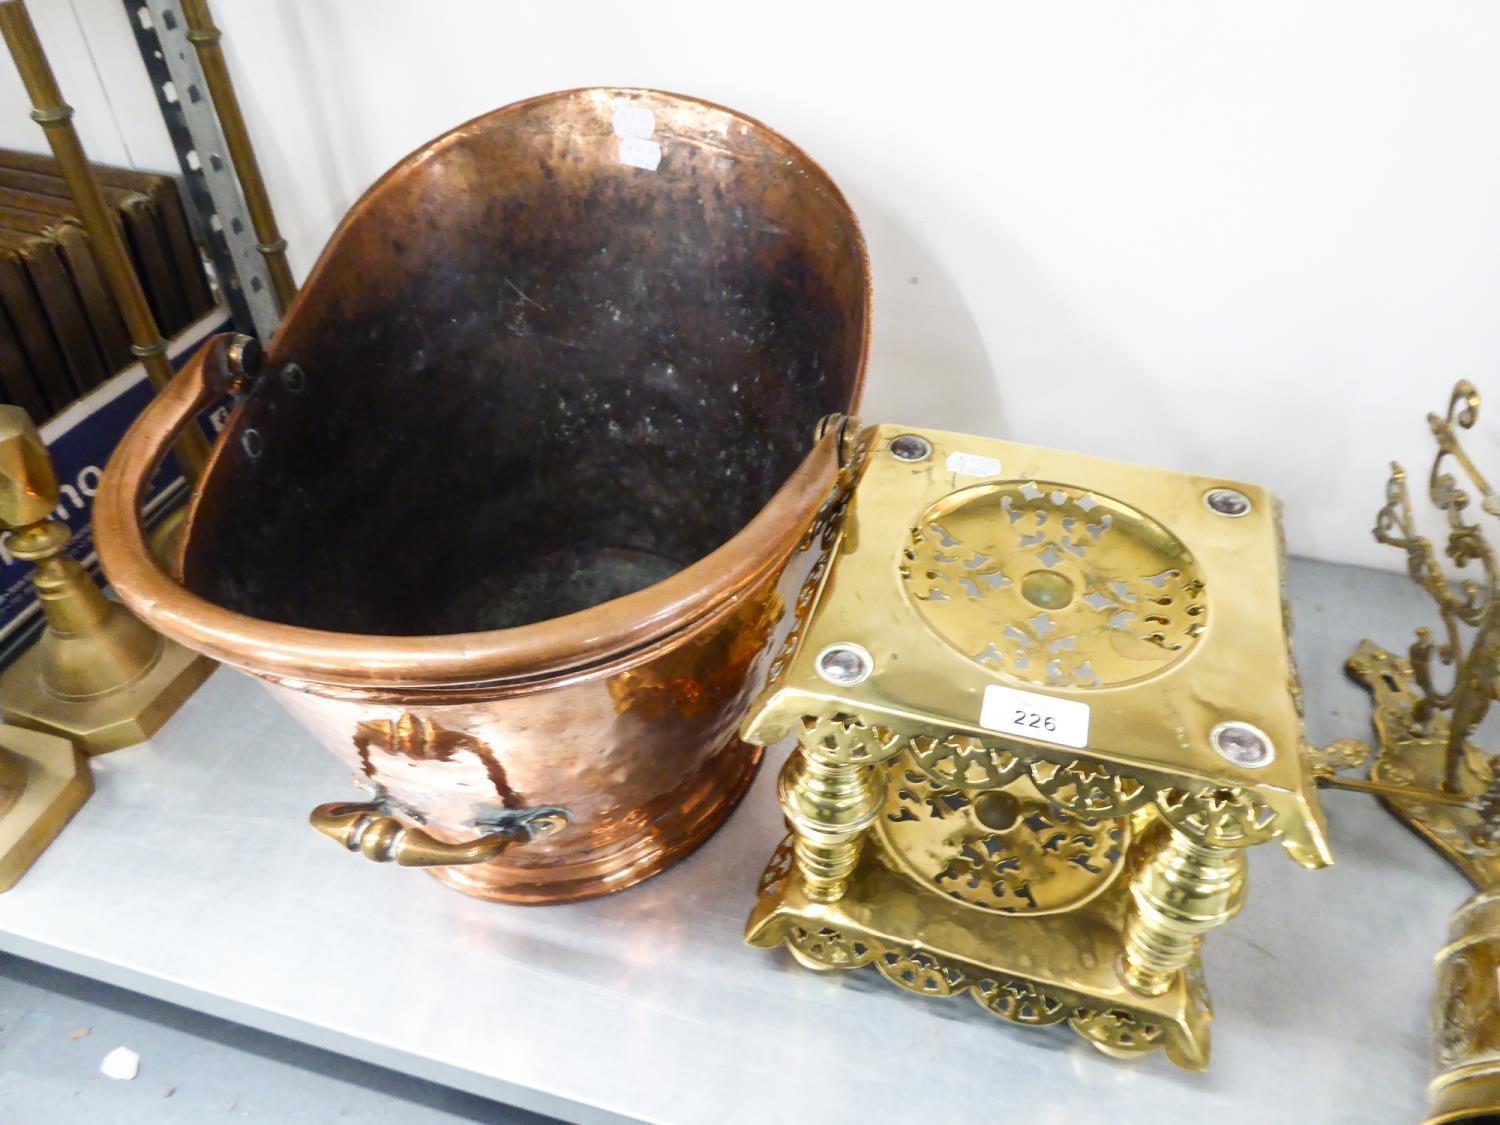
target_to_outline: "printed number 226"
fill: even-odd
[[[1015,710],[1014,725],[1023,728],[1039,729],[1051,732],[1056,731],[1056,720],[1050,715],[1045,716],[1036,712],[1030,712],[1019,708]]]

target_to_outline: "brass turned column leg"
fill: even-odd
[[[1146,995],[1158,995],[1170,988],[1178,972],[1190,964],[1207,932],[1233,918],[1244,901],[1246,863],[1243,850],[1202,844],[1173,828],[1147,861],[1136,871],[1131,883],[1132,905],[1127,919],[1121,976],[1131,989]]]
[[[794,856],[808,897],[819,902],[833,902],[842,897],[858,858],[865,830],[873,823],[881,804],[881,790],[875,765],[834,762],[804,747],[793,754],[782,771],[778,798],[794,832]]]

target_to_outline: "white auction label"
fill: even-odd
[[[659,166],[662,155],[660,145],[656,141],[632,137],[621,137],[619,144],[619,158],[621,163],[654,172]]]
[[[614,132],[619,136],[643,139],[650,138],[654,132],[654,113],[650,108],[639,106],[619,106],[614,110],[612,121]]]
[[[999,475],[1001,464],[996,458],[964,452],[954,452],[949,454],[946,461],[947,467],[950,472],[957,474],[981,477]]]
[[[1001,733],[1013,734],[1033,740],[1080,748],[1087,747],[1090,717],[1089,704],[1009,688],[991,683],[985,689],[979,722],[984,728]]]

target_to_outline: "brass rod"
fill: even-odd
[[[284,313],[295,295],[296,287],[286,257],[286,239],[281,236],[220,43],[221,32],[215,25],[206,0],[181,0],[188,27],[187,38],[195,46],[237,177],[240,182],[258,242],[257,248],[265,260],[280,311]]]
[[[132,352],[141,362],[151,383],[159,391],[171,381],[174,373],[167,357],[167,348],[111,212],[105,204],[72,121],[73,110],[63,98],[23,0],[0,0],[0,29],[32,103],[31,118],[42,127],[92,243],[101,268],[122,313],[132,341]],[[208,445],[197,428],[185,432],[174,447],[181,467],[190,481],[198,478],[207,462]]]
[[[1319,787],[1340,789],[1374,795],[1390,799],[1459,807],[1477,808],[1475,799],[1433,790],[1413,789],[1361,779],[1319,776],[1316,780]]]

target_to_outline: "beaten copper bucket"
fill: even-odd
[[[159,632],[260,678],[373,791],[369,802],[319,806],[313,824],[367,857],[428,868],[449,886],[486,899],[530,903],[572,900],[625,888],[684,857],[725,819],[751,781],[760,754],[734,733],[760,678],[782,607],[777,583],[836,483],[839,433],[818,420],[854,408],[863,382],[869,303],[868,263],[855,219],[833,181],[797,147],[752,119],[694,99],[647,91],[592,89],[549,95],[494,111],[436,139],[394,167],[353,207],[321,256],[259,366],[226,336],[210,341],[136,422],[111,461],[94,512],[99,554],[118,594]],[[238,400],[192,502],[175,579],[154,562],[138,515],[145,487],[177,434],[226,387]]]

